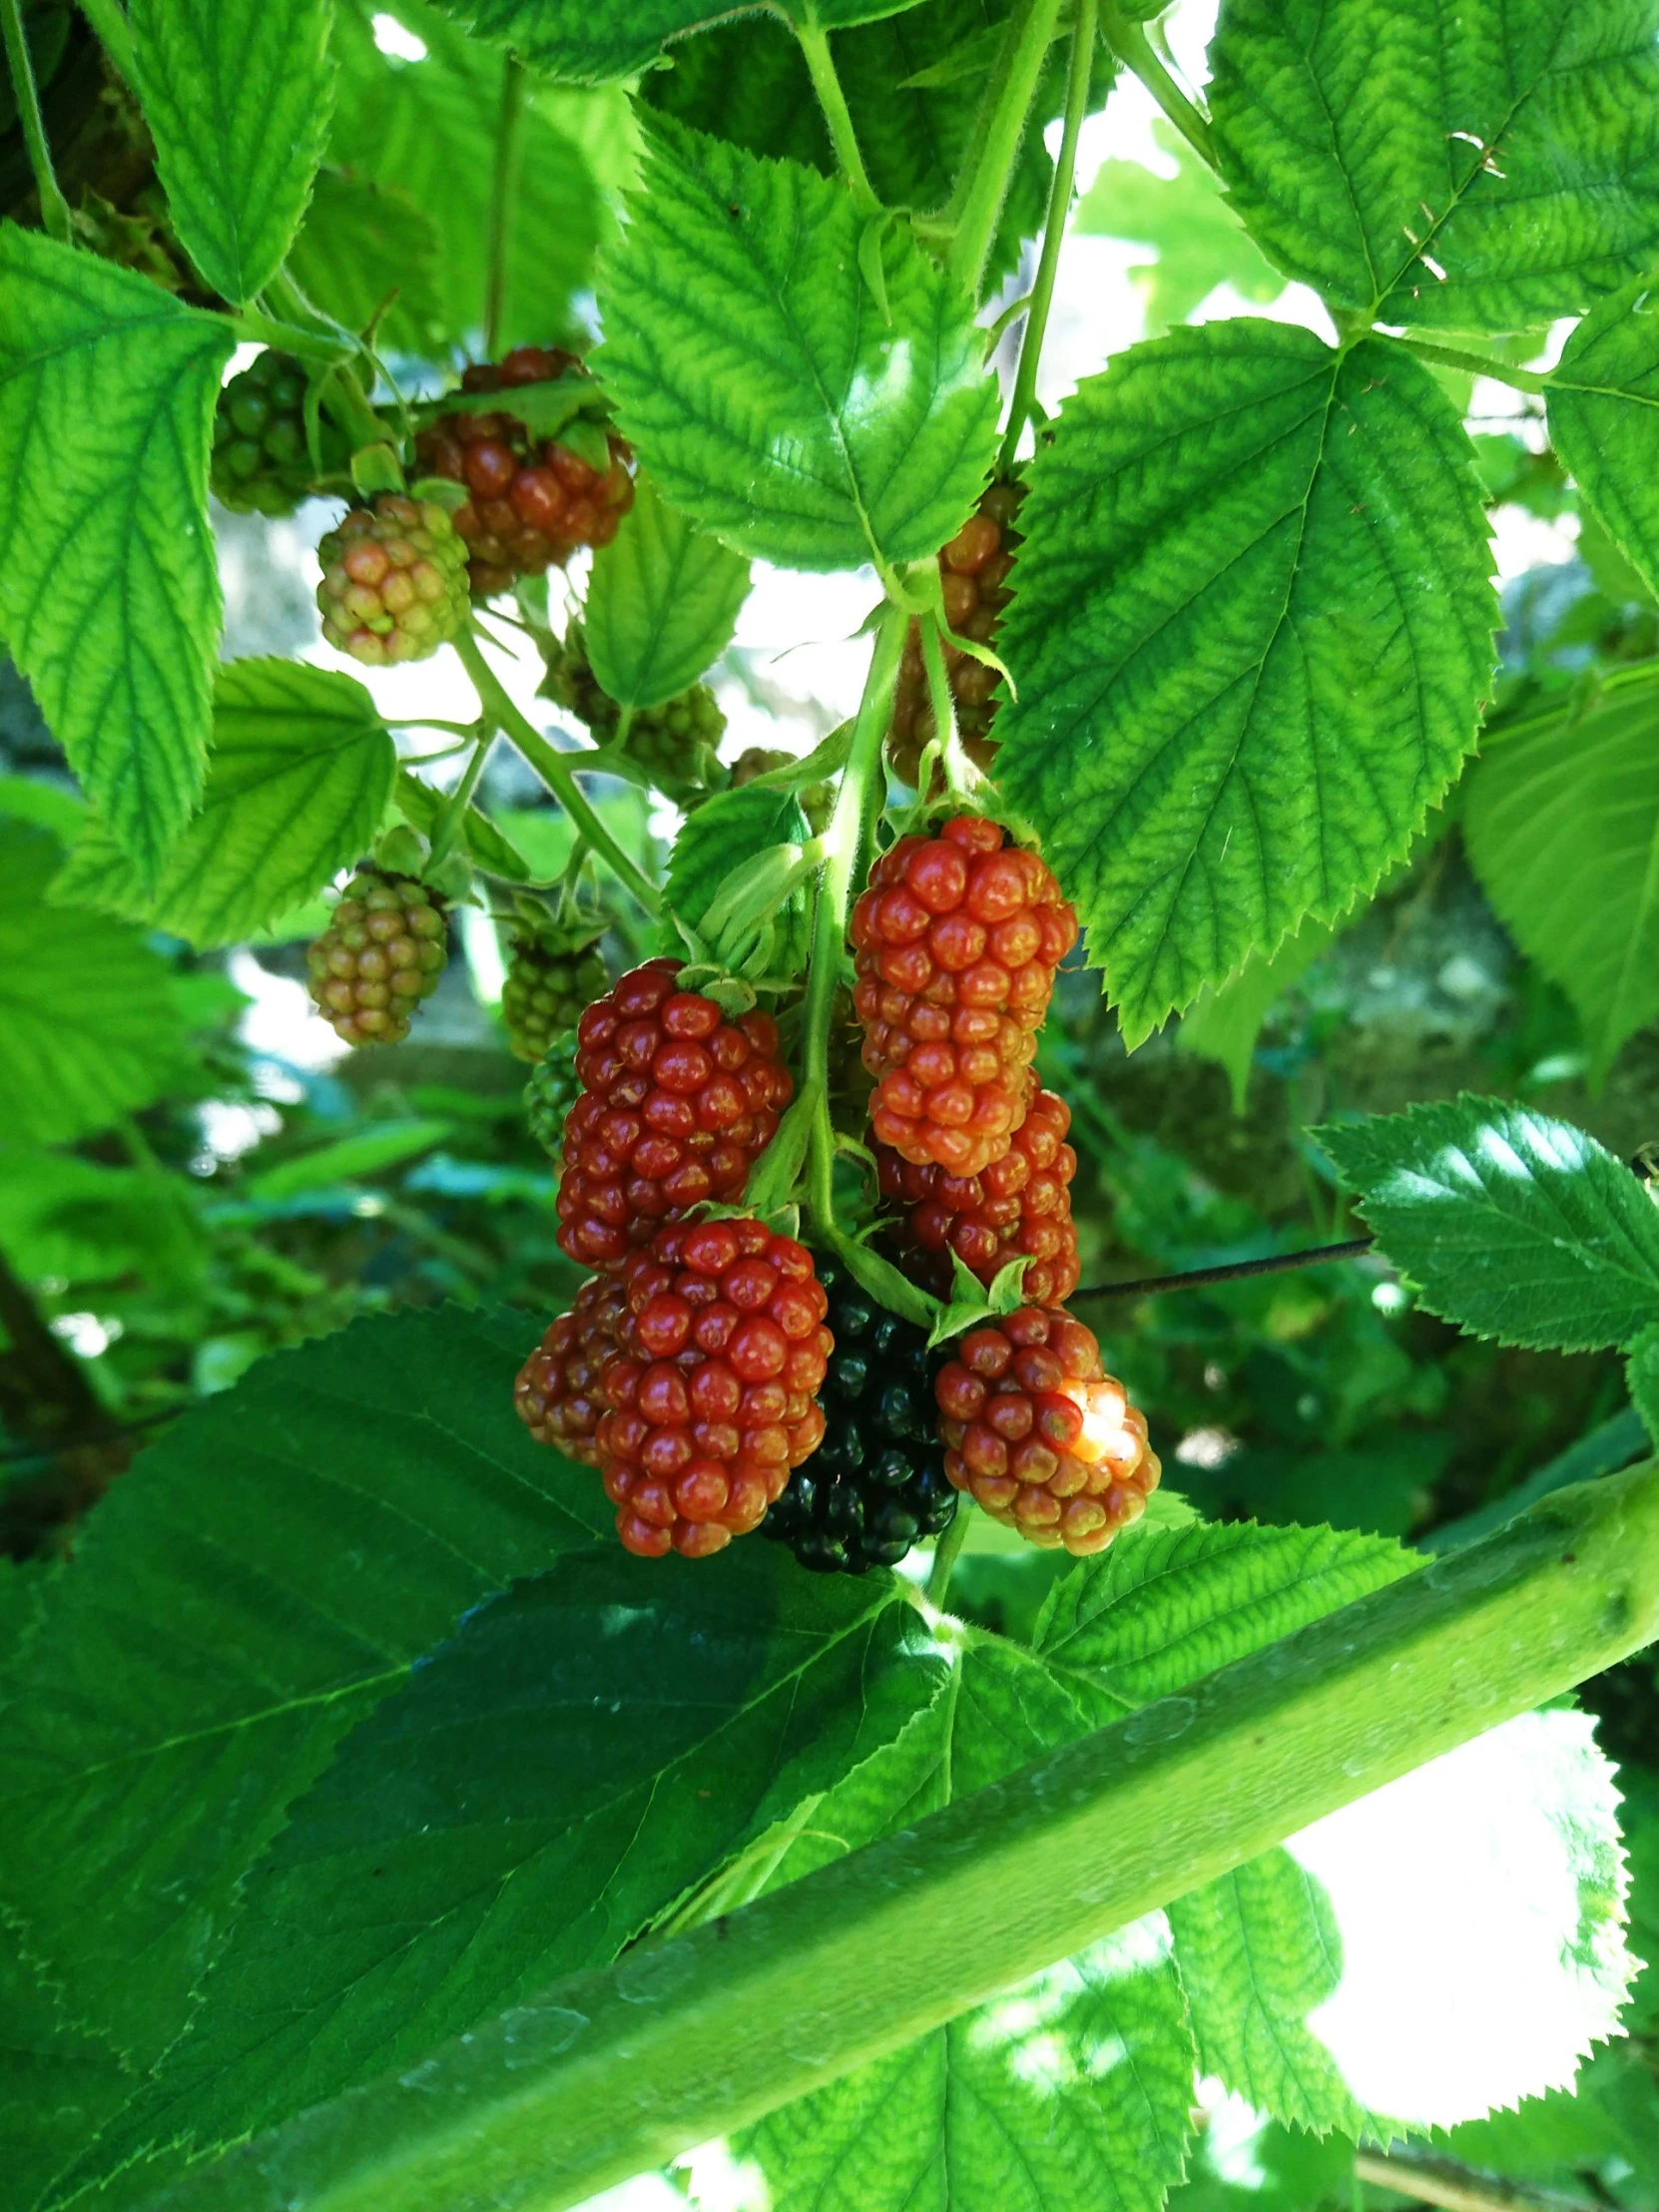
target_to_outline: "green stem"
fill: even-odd
[[[454,846],[461,831],[465,817],[483,773],[494,734],[493,727],[486,727],[476,733],[472,756],[454,790],[447,799],[432,832],[429,864],[434,866],[444,860]]]
[[[1218,167],[1209,124],[1201,112],[1178,86],[1154,48],[1142,24],[1123,15],[1115,0],[1101,0],[1101,16],[1108,43],[1122,62],[1139,78],[1171,123],[1203,161],[1213,170]]]
[[[655,917],[663,911],[663,896],[617,839],[577,784],[574,769],[583,757],[562,755],[527,721],[489,666],[475,638],[464,632],[454,645],[486,711],[556,797],[595,851],[601,853],[643,908]]]
[[[1046,52],[1054,36],[1061,0],[1026,0],[1011,18],[989,96],[990,106],[978,136],[977,150],[961,180],[946,267],[972,297],[977,297]]]
[[[834,64],[827,32],[816,25],[796,22],[796,32],[829,131],[836,163],[855,197],[871,214],[881,207],[865,169],[853,124]]]
[[[22,17],[21,0],[0,0],[0,19],[15,98],[41,208],[43,226],[48,236],[65,246],[74,244],[70,208],[56,179],[39,102],[38,92]]]
[[[816,1225],[829,1236],[835,1232],[832,1193],[834,1138],[829,1107],[829,1040],[835,991],[840,977],[852,875],[862,835],[867,786],[880,772],[880,752],[890,716],[890,705],[909,617],[900,607],[888,606],[880,618],[867,677],[833,811],[824,834],[825,857],[818,881],[804,1022],[806,1086],[815,1104],[809,1160],[808,1201]]]
[[[1011,471],[1023,431],[1033,410],[1039,364],[1073,193],[1078,142],[1088,102],[1097,30],[1097,0],[1077,0],[1062,136],[1052,182],[1039,264],[1022,341],[1008,423],[999,460],[1002,473]]]
[[[970,1508],[965,1501],[959,1501],[957,1510],[950,1524],[936,1542],[932,1563],[925,1588],[925,1595],[929,1603],[942,1609],[954,1566],[968,1533]]]
[[[270,316],[250,307],[243,307],[227,318],[240,339],[261,344],[305,359],[328,363],[350,360],[357,352],[356,341],[347,337],[333,335]]]
[[[716,2136],[727,2135],[896,2049],[1238,1866],[1343,1806],[1544,1702],[1659,1636],[1659,1468],[1652,1464],[1553,1495],[1484,1541],[1403,1578],[701,1929],[633,1946],[612,1966],[568,1975],[423,2057],[180,2174],[163,2198],[168,2212],[481,2212],[515,2205],[559,2212]]]
[[[1487,355],[1446,346],[1409,336],[1393,340],[1422,358],[1477,375],[1492,378],[1529,393],[1546,394],[1551,387],[1551,376],[1511,366]]]
[[[373,409],[351,369],[343,364],[336,364],[321,382],[319,398],[355,450],[360,451],[391,442],[392,434]]]
[[[515,55],[508,54],[503,72],[495,145],[489,232],[485,317],[485,354],[493,358],[499,345],[505,296],[508,252],[517,174],[518,151],[523,104],[524,72]]]
[[[135,80],[135,44],[131,27],[118,0],[79,0],[81,9],[102,45],[110,61],[131,88]]]

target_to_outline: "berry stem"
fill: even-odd
[[[1199,109],[1182,91],[1156,51],[1141,23],[1125,16],[1115,0],[1099,0],[1106,39],[1115,54],[1145,86],[1169,120],[1212,171],[1218,167],[1208,122]]]
[[[976,128],[977,150],[962,173],[953,205],[954,227],[945,267],[976,300],[1046,52],[1055,35],[1061,0],[1025,0],[1011,18]]]
[[[465,817],[483,772],[494,735],[493,728],[486,725],[475,733],[471,757],[453,791],[445,801],[431,836],[429,866],[435,866],[445,859],[454,846],[461,831]]]
[[[72,213],[55,176],[22,16],[21,0],[0,0],[0,19],[15,99],[41,208],[42,224],[48,236],[63,246],[73,246]]]
[[[244,306],[228,318],[239,339],[260,344],[306,360],[327,363],[344,362],[354,357],[358,349],[355,341],[286,321]]]
[[[957,1557],[962,1549],[969,1528],[969,1503],[963,1498],[951,1523],[937,1539],[924,1593],[928,1602],[935,1607],[942,1608]]]
[[[508,53],[504,64],[494,152],[485,308],[485,355],[493,359],[499,347],[506,286],[507,261],[515,196],[525,73],[515,54]]]
[[[862,837],[867,790],[877,777],[908,617],[903,607],[888,605],[879,619],[871,660],[831,818],[823,837],[825,855],[817,885],[813,942],[804,1019],[806,1085],[815,1103],[809,1163],[809,1206],[816,1224],[827,1236],[835,1233],[832,1192],[834,1137],[829,1106],[829,1040],[834,997],[841,973],[852,876]]]
[[[835,160],[856,201],[866,213],[878,213],[881,206],[865,170],[852,120],[837,74],[826,31],[815,24],[796,22],[796,32],[828,128]]]
[[[1034,410],[1038,370],[1073,194],[1078,141],[1088,102],[1097,32],[1098,0],[1077,0],[1062,136],[1053,177],[1038,268],[1021,344],[1013,394],[1000,459],[1002,474],[1011,471],[1023,431]]]
[[[135,76],[135,45],[132,31],[118,0],[79,0],[81,10],[103,47],[111,63],[131,89]]]
[[[1373,1249],[1376,1239],[1368,1236],[1339,1243],[1328,1244],[1254,1260],[1111,1284],[1081,1288],[1073,1292],[1068,1304],[1087,1298],[1126,1299],[1237,1281],[1362,1257]]]
[[[661,893],[616,838],[577,784],[570,756],[562,755],[527,721],[489,666],[474,636],[464,633],[453,643],[486,711],[562,805],[595,851],[601,853],[641,906],[654,917],[664,911]]]

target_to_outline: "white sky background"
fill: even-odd
[[[736,643],[771,704],[762,707],[734,680],[716,682],[729,727],[723,753],[730,760],[752,745],[785,746],[802,753],[856,707],[869,646],[857,633],[875,598],[872,574],[803,575],[756,563],[753,589],[739,621]],[[1150,258],[1146,249],[1123,241],[1072,234],[1062,256],[1038,384],[1038,399],[1051,415],[1076,384],[1144,334],[1143,299],[1129,273]],[[327,1065],[344,1051],[296,986],[269,976],[252,959],[239,962],[238,982],[258,993],[248,1026],[258,1048],[304,1065]],[[1154,102],[1127,73],[1103,111],[1084,125],[1078,165],[1079,198],[1108,156],[1139,161],[1161,175],[1173,168],[1153,137]],[[476,711],[472,691],[455,657],[442,653],[430,662],[389,670],[352,669],[390,719],[420,714],[465,721]],[[1504,580],[1536,564],[1570,558],[1577,529],[1572,518],[1548,525],[1511,506],[1493,516],[1495,571]],[[1310,288],[1294,283],[1270,306],[1252,305],[1225,283],[1201,303],[1191,319],[1201,321],[1245,312],[1303,324],[1330,338],[1335,334],[1323,304]],[[1176,62],[1192,87],[1205,80],[1205,50],[1214,27],[1217,0],[1179,0],[1164,25]],[[316,530],[277,525],[270,530],[269,561],[310,592],[316,573],[309,542]],[[540,665],[529,655],[497,662],[513,696],[540,728],[557,727],[557,712],[534,696]],[[1515,395],[1506,387],[1481,381],[1474,389],[1474,416],[1511,417]],[[323,644],[313,622],[302,656],[325,666],[350,666]],[[986,323],[1029,283],[1029,261],[985,311]],[[413,730],[404,739],[410,750],[434,750],[442,741]],[[232,637],[233,651],[270,650]],[[1057,121],[1048,134],[1051,151],[1059,140]]]

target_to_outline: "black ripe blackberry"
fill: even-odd
[[[761,1525],[763,1534],[789,1544],[802,1565],[816,1571],[855,1573],[897,1564],[921,1537],[941,1532],[952,1520],[958,1500],[943,1471],[932,1380],[945,1354],[928,1352],[924,1331],[880,1306],[834,1260],[818,1260],[818,1279],[829,1295],[827,1322],[835,1342],[819,1397],[827,1422],[824,1442],[796,1471]]]

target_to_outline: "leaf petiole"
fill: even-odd
[[[797,21],[795,29],[829,132],[837,165],[859,206],[871,214],[880,213],[881,205],[865,170],[853,123],[836,71],[826,31],[817,25]]]
[[[74,245],[72,215],[54,171],[22,16],[21,0],[0,0],[0,21],[14,94],[41,210],[43,226],[48,236],[63,246]]]
[[[977,150],[961,175],[952,209],[955,223],[945,267],[976,299],[1046,53],[1054,37],[1060,0],[1026,0],[1010,19],[1004,42],[976,131]]]
[[[524,70],[516,55],[509,51],[504,64],[495,144],[488,247],[485,316],[485,355],[493,359],[500,340],[506,288],[507,259],[516,186],[520,125],[523,110]]]
[[[1157,52],[1141,23],[1125,16],[1115,0],[1100,0],[1103,29],[1111,49],[1153,96],[1166,117],[1211,170],[1219,168],[1208,121],[1192,100],[1183,92]]]

